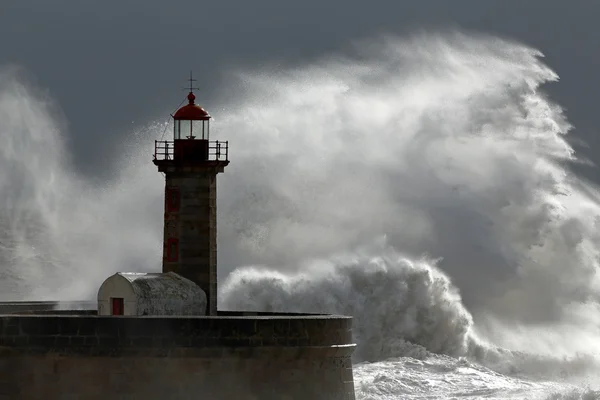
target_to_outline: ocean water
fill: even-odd
[[[358,399],[600,399],[599,363],[600,327],[598,260],[600,201],[598,187],[577,177],[568,166],[579,161],[569,142],[570,125],[563,109],[544,93],[544,85],[559,80],[539,50],[483,34],[448,33],[378,38],[357,42],[352,52],[336,54],[292,69],[271,65],[260,70],[230,70],[231,84],[213,105],[201,103],[213,114],[213,139],[229,140],[231,164],[219,178],[219,308],[340,313],[354,315],[356,392]],[[151,162],[153,140],[169,134],[168,113],[127,133],[112,164],[111,178],[100,184],[77,174],[66,149],[66,125],[58,106],[44,90],[29,84],[18,69],[0,69],[0,221],[0,300],[31,299],[92,299],[101,281],[116,271],[147,271],[160,269],[163,179]]]

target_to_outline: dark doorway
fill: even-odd
[[[122,298],[111,298],[112,302],[112,315],[124,315],[124,299]]]

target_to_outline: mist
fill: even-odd
[[[510,348],[564,356],[598,351],[593,339],[598,322],[597,301],[597,189],[570,173],[569,165],[578,161],[566,137],[571,128],[559,105],[547,98],[542,86],[559,78],[543,61],[543,53],[520,44],[491,37],[456,34],[446,35],[421,34],[402,39],[390,37],[358,43],[352,56],[339,55],[311,65],[283,71],[273,70],[238,73],[238,77],[246,95],[235,103],[235,113],[226,113],[217,121],[220,132],[231,140],[234,160],[222,184],[220,237],[228,249],[221,248],[221,266],[252,264],[253,268],[239,269],[222,286],[222,305],[231,308],[322,310],[355,315],[358,337],[362,329],[381,330],[386,317],[373,322],[373,315],[398,316],[387,338],[401,338],[445,354],[461,355],[488,341]],[[356,250],[382,237],[393,255],[380,251],[367,252]],[[373,264],[388,281],[388,286],[373,277]],[[363,269],[361,284],[352,277]],[[335,279],[343,295],[332,288]],[[513,329],[524,333],[512,336]]]
[[[598,324],[597,223],[600,212],[596,187],[577,178],[567,165],[578,160],[566,137],[571,127],[561,109],[543,93],[542,86],[559,78],[544,62],[540,51],[520,44],[482,35],[448,33],[376,38],[356,43],[352,53],[339,54],[293,68],[230,71],[229,95],[216,106],[200,103],[214,115],[213,139],[230,141],[230,165],[218,179],[220,309],[233,308],[344,313],[354,315],[359,356],[372,361],[391,355],[431,353],[477,357],[496,346],[569,356],[598,351],[593,336]],[[134,128],[113,160],[112,178],[99,184],[79,175],[66,154],[65,128],[56,104],[11,69],[0,73],[0,164],[3,169],[0,190],[2,300],[82,300],[94,298],[101,281],[117,271],[159,271],[161,259],[163,179],[151,162],[153,141],[171,131],[166,118],[174,105],[165,105],[165,115]]]
[[[134,155],[126,145],[120,159],[114,160],[117,173],[112,181],[101,184],[87,181],[77,173],[65,151],[65,132],[59,106],[42,90],[29,83],[19,69],[13,67],[0,70],[0,134],[3,144],[0,149],[0,163],[2,170],[0,177],[0,258],[3,266],[0,272],[0,300],[87,300],[95,298],[97,289],[104,279],[117,271],[126,270],[139,271],[160,269],[161,233],[160,194],[161,182],[158,173],[151,174],[149,169],[141,167],[142,154],[146,155],[152,144],[136,148]]]

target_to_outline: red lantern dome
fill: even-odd
[[[208,120],[211,118],[207,111],[195,103],[195,95],[190,91],[187,97],[189,103],[183,106],[177,110],[173,116],[174,120]]]

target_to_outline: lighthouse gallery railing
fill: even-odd
[[[228,141],[209,141],[207,148],[208,149],[206,161],[228,161]],[[173,160],[175,155],[175,141],[155,141],[154,160]]]

